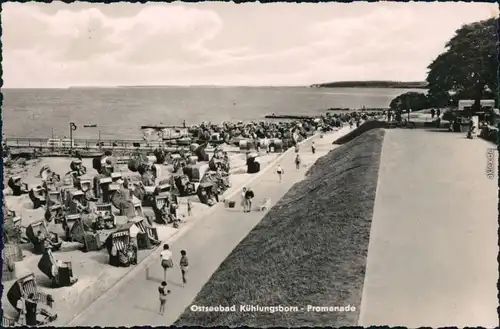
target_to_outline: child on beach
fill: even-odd
[[[170,290],[166,290],[167,284],[166,280],[165,282],[164,280],[158,288],[160,303],[159,314],[162,315],[164,314],[166,301],[167,299],[167,295],[171,293],[171,291]]]
[[[251,212],[252,206],[252,200],[254,197],[255,196],[253,191],[249,188],[248,188],[245,193],[245,200],[246,208],[245,212]]]
[[[246,198],[246,193],[247,189],[244,187],[243,187],[241,195],[241,207],[242,207],[244,212],[246,212],[247,207]]]
[[[191,216],[192,214],[192,204],[191,200],[188,199],[187,202],[187,210],[188,216]]]
[[[172,253],[169,249],[169,245],[164,243],[163,250],[160,254],[161,260],[161,265],[164,270],[164,281],[167,281],[166,276],[167,278],[167,269],[173,267],[172,254]]]
[[[186,278],[188,270],[188,265],[189,267],[188,261],[187,254],[185,250],[183,250],[179,253],[181,253],[180,266],[183,284],[182,283],[183,288],[184,286],[187,282],[187,278]]]
[[[312,154],[315,154],[315,151],[316,149],[314,141],[313,141],[311,146]]]
[[[279,164],[277,168],[277,172],[279,179],[280,184],[282,180],[282,176],[284,173],[284,171],[280,165]]]

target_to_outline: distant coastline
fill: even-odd
[[[19,88],[9,87],[11,88],[2,87],[1,90],[41,90],[45,89],[49,90],[70,89],[115,89],[120,88],[149,89],[188,88],[305,88],[382,88],[405,89],[427,89],[427,82],[423,81],[412,81],[408,82],[396,81],[338,81],[309,85],[251,85],[247,86],[243,85],[126,85],[108,86],[76,85],[65,87],[39,87]]]
[[[427,89],[427,81],[414,81],[410,82],[398,81],[339,81],[337,82],[331,82],[311,85],[312,88],[393,88],[416,89]]]

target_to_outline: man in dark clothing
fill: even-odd
[[[37,303],[34,299],[34,294],[30,294],[25,300],[26,324],[28,326],[36,326],[37,324],[37,317],[36,319],[37,313]]]
[[[247,205],[247,210],[244,212],[250,212],[251,210],[251,206],[252,200],[254,197],[254,192],[249,188],[248,188],[245,194],[245,197]]]
[[[434,109],[431,109],[431,119],[434,119],[436,112]]]
[[[435,114],[437,114],[437,118],[440,118],[441,114],[441,110],[439,109],[437,109],[437,113]]]

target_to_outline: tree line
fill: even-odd
[[[396,110],[411,110],[416,111],[429,108],[441,108],[451,106],[457,106],[460,99],[469,99],[474,100],[473,111],[480,110],[480,99],[494,99],[497,107],[499,102],[498,89],[498,56],[497,17],[486,20],[464,25],[456,31],[454,36],[446,43],[445,51],[436,57],[428,67],[427,81],[427,94],[416,92],[410,92],[399,95],[391,101],[390,108]]]

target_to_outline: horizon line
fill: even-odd
[[[182,87],[186,88],[193,87],[207,87],[212,88],[216,87],[225,88],[241,88],[243,87],[248,88],[271,87],[277,88],[282,87],[309,87],[326,84],[337,83],[363,83],[368,82],[405,83],[419,83],[426,82],[417,80],[411,81],[385,80],[343,80],[341,81],[334,81],[308,84],[286,85],[219,85],[215,84],[213,85],[209,84],[191,85],[186,84],[184,85],[169,85],[171,84],[159,85],[152,84],[150,85],[114,85],[110,86],[92,85],[76,85],[61,87],[22,87],[1,87],[1,89],[76,89],[80,88],[85,89],[99,88],[103,89],[110,88],[161,88]]]
[[[161,88],[170,87],[231,87],[308,87],[311,85],[186,85],[155,85],[112,85],[108,86],[104,85],[76,85],[60,87],[42,87],[44,86],[36,87],[37,86],[29,87],[1,87],[1,89],[59,89],[96,88],[154,88],[163,87]]]

